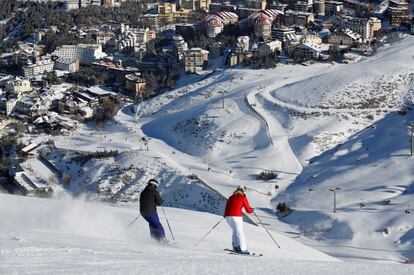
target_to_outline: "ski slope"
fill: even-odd
[[[21,272],[34,273],[70,273],[81,272],[106,273],[139,272],[153,274],[165,271],[169,274],[183,272],[189,274],[198,269],[207,272],[210,268],[217,271],[225,261],[246,262],[246,267],[251,266],[256,259],[242,259],[238,256],[228,255],[222,250],[228,246],[231,234],[229,227],[224,222],[203,242],[197,248],[193,245],[205,232],[222,217],[214,215],[170,208],[166,208],[178,244],[171,247],[164,247],[150,241],[147,223],[140,218],[130,229],[125,228],[137,214],[137,208],[120,208],[83,202],[79,200],[50,200],[4,195],[0,195],[0,217],[3,222],[0,232],[1,245],[0,252],[0,272],[5,273]],[[331,262],[339,262],[333,258],[310,248],[304,246],[289,238],[279,236],[278,240],[283,247],[283,253],[269,242],[263,229],[246,224],[246,233],[249,237],[250,250],[263,252],[267,255],[258,261],[293,260]]]
[[[178,243],[170,247],[161,246],[149,240],[147,225],[141,218],[127,230],[126,226],[137,214],[136,208],[117,208],[94,203],[86,203],[79,200],[56,200],[29,198],[7,195],[0,195],[0,217],[3,222],[0,231],[0,272],[4,274],[16,274],[20,273],[35,274],[83,274],[87,273],[100,274],[185,274],[238,273],[247,274],[253,271],[262,274],[274,273],[282,270],[291,274],[333,274],[348,274],[349,270],[357,274],[379,274],[383,272],[390,274],[410,274],[414,269],[408,265],[384,265],[350,264],[342,263],[329,256],[302,245],[292,239],[273,233],[283,249],[278,249],[270,242],[263,229],[249,225],[245,226],[251,250],[263,252],[265,256],[258,258],[229,255],[222,250],[227,246],[231,235],[229,227],[223,222],[208,238],[197,247],[193,244],[221,217],[210,214],[170,208],[165,208]]]
[[[412,246],[412,215],[400,216],[413,196],[409,191],[410,163],[407,157],[398,162],[394,156],[408,146],[401,132],[398,139],[386,140],[396,147],[384,146],[378,138],[387,136],[389,126],[398,127],[392,132],[404,131],[405,118],[394,113],[403,107],[411,104],[414,92],[414,37],[406,36],[400,41],[384,46],[373,56],[352,64],[281,65],[274,69],[265,70],[237,69],[218,70],[209,77],[197,82],[183,80],[176,89],[158,96],[137,106],[130,104],[120,111],[113,122],[106,124],[98,133],[94,124],[83,125],[70,136],[51,137],[59,149],[66,151],[118,150],[120,154],[114,158],[92,160],[79,167],[74,164],[64,170],[74,178],[67,190],[75,196],[84,195],[91,199],[106,201],[122,205],[133,205],[143,185],[151,176],[162,180],[160,190],[170,206],[219,214],[223,211],[223,198],[229,196],[237,185],[247,185],[249,201],[267,225],[281,235],[293,237],[305,244],[316,248],[345,261],[364,262],[398,263],[405,257],[411,258],[414,250]],[[343,187],[347,202],[338,192],[338,205],[343,212],[332,215],[332,195],[327,189],[339,185]],[[283,200],[297,210],[286,219],[276,215],[274,205]],[[386,212],[380,202],[389,196],[404,198],[393,211]],[[364,151],[364,139],[369,139],[369,146],[378,146],[375,166],[367,168],[365,163],[374,153]],[[278,179],[267,182],[255,179],[260,171],[273,171],[279,174]],[[391,120],[371,137],[363,135],[371,125],[384,121]],[[361,138],[351,149],[331,151],[356,138]],[[71,153],[56,160],[58,166],[73,160]],[[368,204],[364,210],[355,210],[362,198]],[[142,137],[150,138],[147,151]],[[385,227],[392,229],[388,236],[382,233]],[[336,154],[334,159],[324,158],[325,154]],[[317,156],[320,161],[315,164],[308,163]],[[190,180],[189,175],[196,175],[199,180]],[[34,142],[46,137],[32,137]]]
[[[330,254],[338,257],[347,253],[349,257],[358,258],[399,260],[402,256],[409,259],[414,258],[413,241],[414,216],[412,216],[414,188],[412,181],[413,177],[413,159],[410,155],[410,145],[407,130],[408,121],[414,121],[414,114],[412,110],[406,115],[401,115],[397,113],[391,113],[384,118],[353,136],[346,142],[314,158],[312,162],[286,191],[273,200],[278,201],[287,201],[296,210],[284,221],[294,224],[300,230],[307,230],[309,238],[313,240],[323,241],[332,245],[320,249]],[[328,189],[342,188],[337,192],[337,213],[328,210],[333,208],[333,194]],[[338,251],[337,247],[343,247],[343,251]],[[390,231],[385,234],[384,229]],[[389,199],[389,204],[384,202]],[[306,241],[307,244],[315,243]]]

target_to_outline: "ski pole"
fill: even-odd
[[[135,223],[136,219],[137,221],[140,216],[139,214],[126,228],[128,229],[131,225]]]
[[[171,234],[173,240],[175,240],[171,227],[167,217],[165,213],[165,211],[163,207],[161,205],[162,210],[167,222],[167,224],[169,228],[169,230]]]
[[[258,219],[259,223],[261,223],[263,227],[266,231],[267,233],[273,241],[277,246],[280,250],[281,248],[276,241],[269,231],[264,225],[258,216],[254,211],[253,213],[256,217]]]
[[[216,223],[202,238],[195,243],[195,247],[196,246],[211,233],[219,224],[223,221],[224,217],[222,217],[219,222]]]

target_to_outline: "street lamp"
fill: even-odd
[[[225,108],[224,103],[224,95],[225,91],[220,91],[217,93],[221,93],[222,105],[223,110]]]
[[[410,144],[411,146],[410,151],[410,155],[413,156],[413,139],[414,125],[414,121],[410,121],[407,123],[408,125],[407,127],[409,132],[410,138]]]
[[[336,188],[330,188],[329,191],[333,192],[334,196],[334,208],[333,212],[336,213],[336,191],[340,190],[342,188],[338,187],[334,187]]]

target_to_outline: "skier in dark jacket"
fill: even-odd
[[[162,225],[159,220],[157,212],[157,206],[161,206],[163,201],[158,191],[157,192],[158,182],[154,179],[150,179],[145,189],[141,192],[140,199],[140,212],[143,217],[149,224],[151,237],[158,241],[166,241],[165,231]]]

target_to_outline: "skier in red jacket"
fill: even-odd
[[[245,254],[249,254],[246,243],[245,236],[243,230],[243,215],[242,211],[243,207],[248,213],[253,213],[254,209],[249,206],[248,200],[246,196],[246,188],[243,186],[239,186],[229,198],[226,205],[224,216],[226,220],[232,229],[233,230],[232,239],[233,250],[238,253]]]

